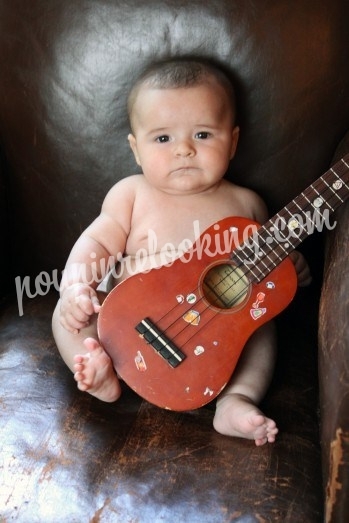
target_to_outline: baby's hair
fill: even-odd
[[[156,89],[164,89],[187,88],[198,86],[207,83],[210,79],[214,79],[225,91],[230,102],[234,116],[236,111],[235,92],[233,84],[229,76],[222,68],[207,60],[203,59],[184,59],[178,58],[154,63],[141,74],[132,88],[128,97],[127,105],[128,115],[132,125],[132,111],[139,92],[143,86]]]

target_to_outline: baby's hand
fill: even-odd
[[[94,314],[99,312],[100,308],[100,304],[95,290],[87,284],[80,283],[76,283],[65,288],[61,296],[60,317],[61,324],[70,332],[78,334],[79,330],[89,325],[90,317]]]
[[[306,286],[310,284],[312,280],[309,267],[303,255],[298,251],[294,251],[290,253],[290,257],[293,263],[294,263],[295,269],[297,273],[298,282],[298,286],[302,287]]]

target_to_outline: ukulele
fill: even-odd
[[[254,331],[280,313],[293,299],[298,284],[294,267],[288,255],[308,236],[325,225],[329,215],[349,197],[349,153],[262,226],[248,219],[237,217],[228,217],[216,222],[203,232],[190,249],[169,265],[133,275],[116,286],[105,299],[98,316],[98,330],[100,341],[111,358],[119,376],[141,397],[162,408],[179,411],[196,409],[213,400],[224,388],[229,381],[245,344]]]

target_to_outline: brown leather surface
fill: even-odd
[[[316,523],[322,520],[320,452],[317,425],[317,385],[313,370],[316,359],[315,329],[309,329],[309,319],[314,319],[316,308],[309,296],[299,297],[288,312],[288,317],[281,317],[282,344],[276,377],[264,406],[270,414],[277,416],[281,432],[276,444],[258,448],[251,442],[219,435],[212,428],[213,406],[190,412],[178,413],[161,410],[141,400],[126,388],[120,400],[113,404],[104,404],[77,390],[71,375],[58,356],[50,331],[50,315],[56,299],[55,294],[31,300],[24,304],[24,315],[19,319],[15,300],[8,304],[0,316],[1,371],[0,390],[1,471],[0,512],[3,521],[58,523],[71,521],[160,523],[181,520],[189,523],[258,522]],[[294,324],[292,317],[301,307],[309,311],[310,318],[305,315]],[[303,331],[303,341],[298,342]]]
[[[349,128],[349,3],[345,0],[250,0],[183,1],[167,0],[30,0],[0,0],[0,225],[2,236],[0,291],[5,295],[15,276],[31,276],[31,293],[36,294],[35,279],[42,270],[52,278],[58,277],[74,240],[99,210],[104,195],[114,182],[136,171],[126,139],[128,128],[124,102],[134,78],[148,62],[160,57],[190,54],[214,58],[230,69],[236,78],[241,136],[238,153],[227,175],[230,179],[259,191],[274,213],[328,168],[338,143]],[[0,442],[1,452],[0,517],[5,521],[38,522],[157,522],[178,521],[319,523],[325,514],[327,523],[342,523],[349,520],[348,493],[348,282],[348,209],[343,207],[338,215],[340,222],[329,243],[320,319],[320,404],[317,389],[317,302],[322,279],[322,237],[311,238],[303,245],[316,280],[312,287],[300,292],[291,308],[279,319],[280,357],[272,388],[264,406],[279,421],[280,436],[276,444],[257,449],[250,442],[218,436],[211,427],[213,407],[182,414],[159,411],[126,391],[119,403],[105,405],[77,391],[71,375],[58,356],[50,331],[50,317],[56,296],[30,298],[19,318],[16,295],[0,302]]]

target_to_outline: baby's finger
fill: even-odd
[[[82,325],[89,321],[91,314],[89,314],[80,306],[82,302],[78,301],[74,301],[74,302],[70,308],[66,308],[65,310],[62,310],[62,312],[66,317],[67,318],[74,318],[78,323],[79,321]]]
[[[80,296],[75,297],[75,304],[80,308],[82,312],[89,316],[91,316],[94,312],[94,307],[90,296],[84,294],[78,295]]]
[[[95,295],[91,297],[91,300],[93,307],[94,312],[97,313],[100,311],[101,306],[99,302],[98,297]]]
[[[72,314],[68,314],[64,316],[62,314],[60,317],[60,321],[64,328],[70,332],[74,334],[77,334],[82,328],[86,327],[88,323],[77,320]]]

